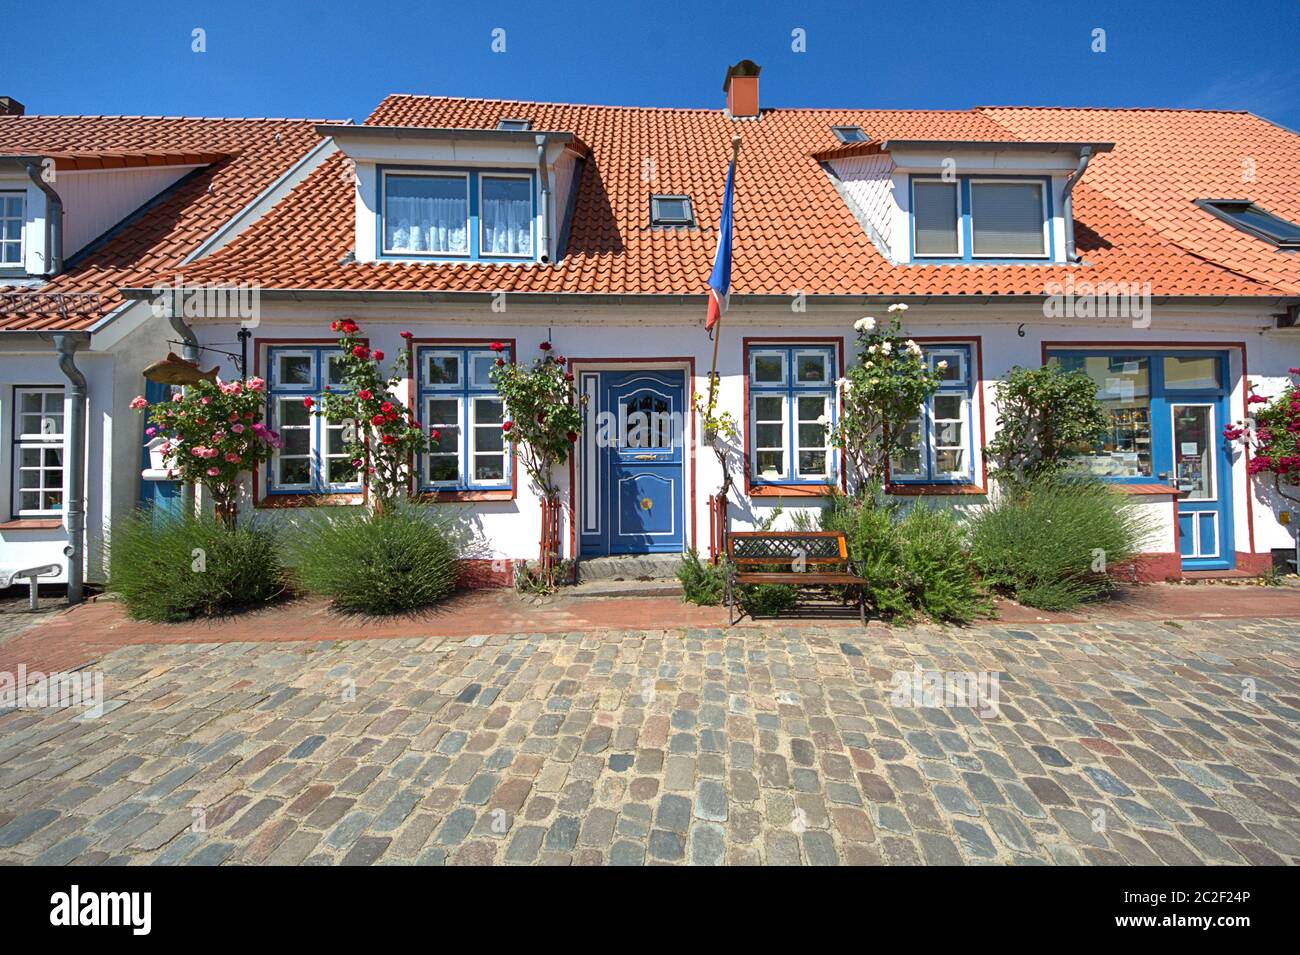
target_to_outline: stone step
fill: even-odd
[[[609,579],[588,581],[564,588],[561,592],[563,596],[580,598],[603,597],[647,597],[666,596],[681,597],[683,592],[680,584],[674,580],[617,580]]]
[[[584,558],[577,562],[578,583],[601,580],[641,581],[652,580],[674,580],[682,558],[676,554],[655,554],[651,555],[620,555]]]

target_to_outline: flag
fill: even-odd
[[[711,330],[727,309],[731,281],[732,253],[733,188],[736,159],[734,155],[728,170],[719,227],[719,235],[712,273],[709,280],[709,299],[705,330]]]

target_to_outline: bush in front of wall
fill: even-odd
[[[798,590],[794,586],[783,584],[761,584],[741,586],[736,589],[736,598],[745,613],[752,617],[767,616],[776,616],[794,609],[798,603]]]
[[[1097,481],[1040,479],[1016,494],[1009,495],[982,508],[973,519],[971,529],[971,559],[987,585],[1015,597],[1020,603],[1045,610],[1068,610],[1085,601],[1102,597],[1114,587],[1109,571],[1133,561],[1152,527],[1129,498]]]
[[[1110,415],[1097,396],[1097,384],[1083,371],[1064,371],[1054,358],[1041,368],[1013,367],[1004,379],[995,384],[994,403],[998,413],[996,433],[986,446],[991,476],[1013,493],[1035,481],[1061,475],[1069,466],[1071,457],[1107,430],[1111,423]]]
[[[871,496],[855,498],[836,495],[821,515],[821,529],[842,531],[855,569],[866,580],[865,597],[879,615],[907,622],[919,610],[936,620],[965,623],[990,612],[989,600],[976,582],[974,569],[966,554],[964,527],[952,511],[917,503],[906,509],[898,502],[878,500]]]
[[[287,538],[286,562],[305,591],[331,598],[333,608],[350,613],[385,615],[415,611],[438,603],[455,589],[459,571],[459,554],[454,535],[442,523],[409,505],[401,505],[370,514],[340,510],[316,511],[299,517]]]
[[[212,518],[189,517],[151,510],[141,511],[113,525],[109,539],[109,591],[119,594],[130,618],[158,622],[175,622],[198,618],[223,616],[267,605],[286,591],[286,578],[279,558],[277,537],[268,527],[255,523],[233,529]]]
[[[676,575],[683,588],[683,601],[701,606],[716,606],[721,604],[725,594],[726,572],[725,562],[715,564],[700,559],[697,551],[692,547],[683,555],[683,559],[677,570]]]

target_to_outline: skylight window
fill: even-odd
[[[847,144],[868,142],[869,138],[859,125],[847,125],[845,126],[833,126],[832,130],[840,142]]]
[[[499,120],[496,128],[499,130],[514,131],[529,131],[532,127],[532,122],[530,119],[514,118],[503,118]]]
[[[1281,249],[1300,249],[1300,225],[1265,210],[1250,200],[1216,200],[1197,200],[1196,204],[1242,231],[1276,245]]]
[[[651,197],[651,226],[694,226],[693,212],[690,197],[681,195],[656,195]]]

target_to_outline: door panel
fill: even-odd
[[[1224,442],[1219,432],[1224,400],[1219,398],[1197,400],[1167,395],[1170,442],[1168,452],[1169,471],[1177,488],[1183,493],[1178,501],[1179,525],[1179,550],[1185,570],[1224,569],[1233,566],[1235,556],[1231,547],[1230,497],[1224,478],[1230,473]]]
[[[685,374],[681,371],[647,370],[592,373],[582,375],[582,388],[588,396],[588,434],[584,441],[581,463],[583,492],[581,550],[584,554],[680,553],[684,544],[683,523],[685,494],[684,475]]]

